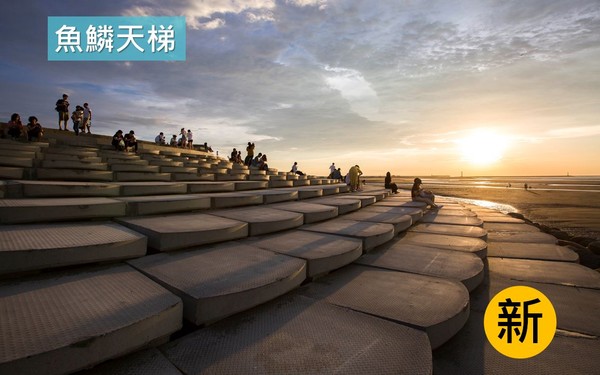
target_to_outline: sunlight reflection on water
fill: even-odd
[[[472,204],[491,209],[500,211],[504,213],[517,213],[518,211],[516,208],[510,205],[489,201],[483,200],[479,200],[451,197],[455,200],[462,203]]]

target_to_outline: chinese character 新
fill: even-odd
[[[506,334],[507,343],[512,343],[512,337],[513,331],[519,337],[519,341],[523,343],[527,335],[528,330],[529,320],[532,320],[533,343],[538,343],[538,319],[542,318],[542,313],[529,313],[529,307],[540,302],[538,298],[523,302],[523,309],[522,320],[519,311],[521,303],[517,302],[513,302],[509,297],[503,302],[497,302],[502,311],[498,316],[499,320],[506,320],[504,321],[499,321],[498,326],[502,328],[497,338],[503,339]],[[509,312],[509,307],[512,310]]]

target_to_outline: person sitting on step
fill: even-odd
[[[386,174],[386,176],[384,182],[384,187],[387,189],[391,189],[393,194],[397,194],[398,192],[398,188],[397,184],[392,182],[391,172],[390,174],[389,170]]]
[[[413,201],[423,202],[430,206],[431,208],[435,209],[440,208],[435,203],[435,195],[430,191],[424,190],[422,187],[422,182],[420,178],[415,178],[414,183],[411,189],[411,197]]]
[[[43,129],[41,125],[38,121],[37,117],[33,116],[30,116],[28,120],[27,129],[27,135],[28,141],[34,141],[32,140],[40,141],[43,135]]]
[[[133,130],[129,130],[131,131],[129,133],[125,135],[124,139],[125,143],[125,146],[128,148],[132,147],[135,153],[136,152],[137,154],[138,148],[138,143],[136,139],[135,134]]]

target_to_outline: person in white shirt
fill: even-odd
[[[188,129],[187,134],[187,148],[192,149],[193,149],[193,134],[191,130],[192,129]]]
[[[330,173],[329,178],[332,178],[333,175],[336,170],[335,162],[334,164],[333,162],[329,168],[330,168]]]
[[[88,103],[84,103],[83,108],[83,132],[87,131],[88,134],[91,134],[91,129],[92,111]]]
[[[304,173],[300,171],[298,171],[297,162],[294,162],[294,163],[291,169],[291,172],[298,175],[304,175]]]

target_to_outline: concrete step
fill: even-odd
[[[161,166],[160,168],[160,172],[165,173],[172,173],[193,174],[197,174],[198,172],[198,168],[189,167],[185,167],[165,166]]]
[[[33,159],[25,157],[6,156],[2,156],[1,158],[0,156],[0,166],[9,167],[16,167],[31,168],[33,165]]]
[[[36,142],[26,143],[4,139],[0,139],[0,149],[10,151],[10,150],[35,152],[37,153],[44,150],[48,148],[48,143],[44,143],[46,144]]]
[[[364,211],[362,208],[361,210],[344,215],[340,218],[347,220],[363,221],[365,222],[384,223],[391,224],[394,228],[394,234],[396,235],[407,230],[412,224],[412,218],[408,215],[400,215],[393,213],[385,213]]]
[[[164,342],[166,337],[181,328],[182,304],[180,299],[125,264],[110,267],[91,268],[65,273],[53,273],[43,277],[8,282],[0,285],[0,308],[4,317],[0,322],[2,337],[10,341],[10,350],[1,351],[0,359],[0,374],[65,374],[86,368],[111,358],[125,354],[149,345]]]
[[[247,179],[247,175],[239,173],[235,174],[231,173],[221,174],[219,173],[215,173],[215,180],[218,181],[244,181]]]
[[[0,166],[0,179],[22,179],[24,176],[24,168],[12,167],[8,167]]]
[[[151,164],[146,160],[140,159],[128,159],[126,160],[114,158],[106,158],[105,162],[111,165],[114,164],[138,165],[143,166],[147,166]]]
[[[164,167],[191,167],[198,168],[197,164],[193,166],[193,163],[189,163],[191,165],[184,165],[188,163],[181,162],[178,162],[170,160],[150,159],[151,160],[145,159],[150,162],[148,163],[151,165],[159,166]]]
[[[231,208],[238,207],[242,207],[256,205],[263,205],[263,199],[262,195],[258,194],[254,194],[250,192],[232,192],[228,193],[209,193],[203,194],[211,198],[211,207],[215,209]]]
[[[7,188],[7,198],[51,198],[66,197],[70,198],[77,197],[114,197],[120,195],[120,189],[119,185],[110,183],[82,182],[54,181],[44,181],[20,180],[11,182]]]
[[[178,194],[183,194],[187,193],[187,184],[178,182],[122,182],[114,183],[120,186],[121,191],[120,196],[138,196],[155,195]]]
[[[32,223],[91,219],[100,218],[111,218],[125,215],[125,203],[117,200],[108,198],[97,197],[95,198],[56,198],[4,199],[0,200],[0,224]]]
[[[298,192],[294,190],[283,190],[277,189],[275,190],[258,190],[250,191],[242,193],[242,194],[246,193],[254,195],[259,195],[263,197],[263,204],[268,204],[282,202],[293,201],[298,200]]]
[[[294,186],[293,181],[284,181],[270,180],[268,183],[269,188],[283,188],[292,187]]]
[[[264,181],[268,182],[269,180],[269,176],[265,175],[257,175],[251,174],[246,178],[250,181]]]
[[[498,223],[484,222],[483,228],[491,232],[540,232],[539,228],[533,225],[525,224],[503,223]]]
[[[523,243],[536,243],[553,244],[557,244],[557,239],[553,236],[549,234],[545,233],[537,232],[531,232],[525,231],[513,232],[506,231],[504,232],[488,232],[488,242],[500,242]],[[524,225],[522,224],[515,224],[518,225]]]
[[[483,227],[483,221],[476,217],[458,215],[460,216],[448,215],[439,215],[434,211],[429,211],[428,213],[424,214],[420,221],[422,223],[446,224],[455,225],[474,226]]]
[[[254,175],[256,176],[260,175],[262,176],[266,176],[267,174],[265,170],[251,169],[249,169],[249,171],[250,175]]]
[[[345,236],[361,239],[363,242],[363,250],[367,252],[384,243],[390,240],[394,237],[394,228],[392,224],[387,224],[347,220],[340,218],[330,220],[315,224],[304,225],[299,229],[308,231]]]
[[[595,289],[600,290],[600,273],[581,265],[567,262],[562,262],[535,260],[516,259],[504,258],[495,258],[489,257],[488,262],[490,275],[494,274],[504,278],[521,281],[538,282],[538,283],[562,285]]]
[[[215,180],[215,176],[211,174],[205,174],[199,175],[201,174],[179,173],[171,173],[172,180],[175,181],[213,181]]]
[[[338,208],[334,206],[330,206],[311,203],[303,202],[286,202],[284,203],[273,204],[268,206],[270,208],[300,213],[304,215],[304,224],[314,223],[334,218],[338,216]]]
[[[114,223],[105,223],[75,223],[32,225],[18,225],[0,226],[0,235],[2,239],[0,243],[0,275],[13,274],[25,271],[39,270],[73,265],[133,258],[146,255],[147,238],[138,233]]]
[[[81,156],[77,155],[63,154],[44,154],[44,161],[76,161],[88,163],[102,163],[103,159],[100,157]]]
[[[151,165],[141,165],[122,163],[124,164],[116,164],[114,163],[110,165],[110,169],[115,172],[134,172],[153,173],[157,173],[161,172],[162,167]]]
[[[248,236],[248,223],[200,213],[189,213],[147,217],[138,217],[117,219],[118,222],[148,237],[148,246],[159,251],[169,251],[183,249],[201,245],[240,239]]]
[[[304,186],[308,186],[310,185],[310,181],[308,180],[293,180],[293,185],[294,187],[299,186],[297,187]]]
[[[63,154],[74,155],[84,157],[95,157],[99,156],[97,149],[92,149],[76,147],[64,147],[66,148],[58,147],[50,147],[44,151],[45,155],[56,154]]]
[[[143,374],[178,375],[183,375],[157,348],[152,348],[140,351],[109,361],[103,363],[90,370],[82,372],[80,375],[131,375],[134,371]]]
[[[41,166],[44,168],[69,169],[93,170],[104,171],[108,170],[108,165],[105,163],[91,163],[72,160],[43,160]]]
[[[362,255],[362,240],[320,233],[316,233],[305,231],[288,231],[283,233],[266,236],[256,237],[252,237],[242,241],[242,243],[263,249],[290,256],[302,259],[307,262],[307,278],[314,278],[325,274],[351,263]]]
[[[270,181],[285,181],[287,180],[285,175],[270,175],[269,178]]]
[[[173,194],[175,195],[161,195],[147,196],[125,197],[120,197],[115,199],[125,202],[127,205],[127,216],[151,215],[181,212],[189,212],[197,210],[208,209],[211,207],[211,198],[203,195]]]
[[[489,216],[478,215],[478,217],[486,223],[502,223],[519,224],[523,224],[526,222],[521,219],[515,218],[507,215],[499,216],[493,215],[495,216],[487,215]]]
[[[233,192],[235,189],[235,184],[232,182],[188,182],[187,185],[188,189],[188,193],[205,193],[228,192]]]
[[[428,336],[433,350],[447,341],[463,327],[469,316],[469,292],[460,282],[422,275],[352,265],[329,275],[312,283],[301,289],[300,293],[308,297],[320,299],[337,306],[344,307],[395,322],[424,330]]]
[[[484,265],[481,258],[473,254],[456,252],[443,249],[407,244],[396,241],[391,241],[375,251],[364,255],[354,262],[362,265],[392,270],[425,275],[458,281],[464,284],[470,292],[482,283],[484,276]]]
[[[414,202],[409,200],[405,200],[395,199],[395,197],[390,197],[386,199],[379,202],[374,203],[375,206],[399,207],[410,208],[424,208],[428,205],[423,202]]]
[[[344,199],[359,200],[360,200],[361,204],[361,208],[363,208],[373,204],[377,201],[375,196],[362,195],[348,194],[339,194],[341,195],[336,195],[335,199],[336,198]],[[329,187],[323,187],[324,192],[324,196],[329,194],[325,194],[325,190]]]
[[[264,189],[268,188],[268,182],[262,181],[236,181],[234,182],[235,186],[235,190],[238,191]]]
[[[171,181],[171,174],[167,173],[129,172],[114,172],[115,177],[114,180],[122,182],[135,181]]]
[[[229,243],[196,250],[158,254],[129,261],[131,265],[182,298],[184,305],[184,318],[196,325],[208,324],[261,304],[282,295],[299,286],[306,278],[306,261],[250,246],[236,243]]]
[[[78,169],[62,169],[40,168],[36,168],[35,174],[38,180],[54,180],[77,181],[100,181],[113,182],[113,171],[107,171],[86,170]]]
[[[483,240],[487,240],[488,233],[485,229],[478,227],[474,226],[458,225],[440,224],[426,223],[421,223],[416,225],[409,229],[410,232],[429,233],[433,234],[452,235],[457,236],[478,238]]]
[[[431,348],[424,332],[326,303],[295,295],[288,295],[252,310],[197,331],[162,347],[163,353],[185,374],[328,374],[341,373],[350,375],[367,374],[432,374]]]
[[[105,150],[99,152],[100,156],[105,160],[111,160],[117,163],[126,163],[144,160],[141,156],[134,154],[117,151],[112,151],[114,150],[109,151]]]
[[[579,262],[579,255],[567,247],[553,244],[521,243],[499,242],[490,242],[488,245],[488,257],[513,258],[537,260],[562,261],[569,262]]]
[[[362,209],[360,211],[371,212],[386,213],[398,215],[408,215],[411,217],[413,224],[419,221],[423,215],[423,210],[419,208],[406,208],[398,207],[380,206],[376,206],[372,205]]]
[[[249,235],[254,236],[277,232],[301,226],[304,221],[303,214],[287,211],[274,209],[266,207],[245,207],[228,210],[221,210],[211,211],[209,214],[221,217],[248,223]]]
[[[339,215],[343,215],[361,208],[361,201],[352,199],[342,199],[335,197],[325,197],[321,198],[318,198],[306,200],[306,202],[310,203],[326,205],[337,207]]]
[[[308,186],[304,187],[305,186],[299,186],[301,187],[296,187],[289,189],[285,189],[288,190],[293,190],[298,191],[298,195],[300,200],[322,197],[323,195],[323,189],[319,187],[312,187]]]
[[[425,233],[407,232],[402,234],[399,241],[406,244],[430,247],[463,252],[475,254],[482,259],[485,259],[487,255],[487,243],[481,239],[475,238]]]

